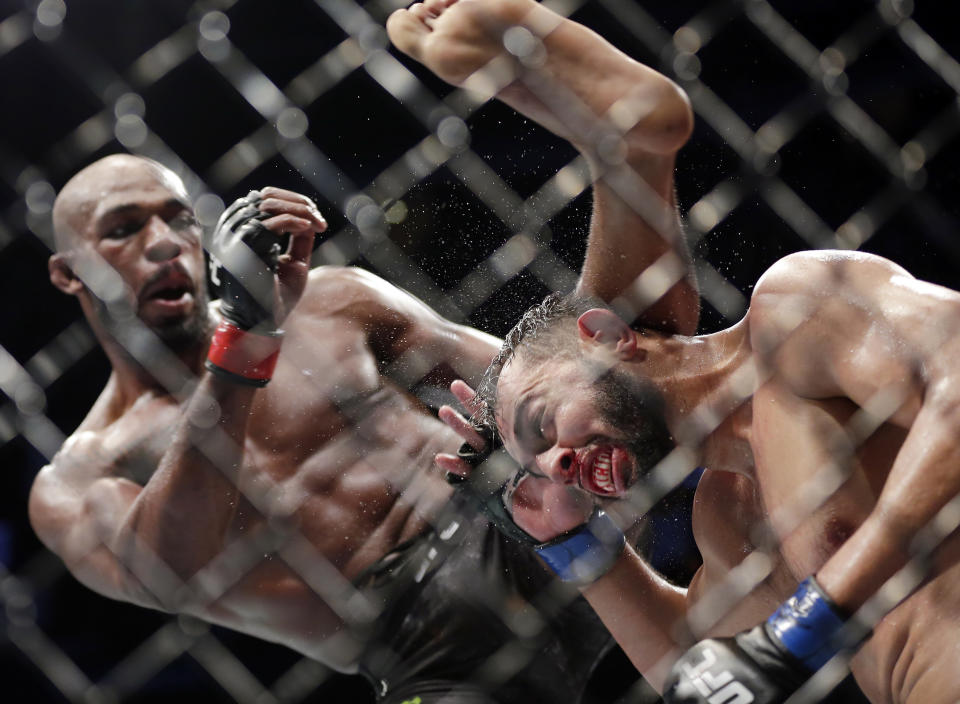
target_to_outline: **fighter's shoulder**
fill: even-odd
[[[99,449],[101,442],[100,434],[94,431],[85,430],[75,432],[68,437],[54,457],[36,475],[32,484],[29,501],[29,511],[33,527],[43,539],[49,539],[48,529],[57,527],[57,516],[70,515],[70,507],[84,500],[84,488],[105,475],[109,464],[103,457]]]
[[[834,295],[840,291],[866,287],[876,283],[878,279],[886,279],[892,276],[911,276],[906,270],[884,257],[860,251],[830,250],[810,250],[787,255],[776,262],[762,275],[756,284],[752,300],[753,304],[768,295],[814,296],[819,297]]]
[[[913,278],[900,266],[880,256],[857,251],[815,250],[788,255],[771,266],[758,281],[751,299],[749,315],[752,344],[756,350],[775,348],[788,339],[798,339],[791,333],[805,323],[807,334],[802,338],[816,345],[837,334],[845,335],[864,321],[863,311],[876,308],[887,283],[899,276]]]
[[[314,300],[321,300],[332,305],[389,300],[397,295],[399,289],[373,273],[357,267],[324,265],[311,270],[303,297]]]

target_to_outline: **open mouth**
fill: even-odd
[[[193,302],[194,288],[185,281],[172,281],[168,280],[150,288],[141,299],[142,305],[147,307],[155,313],[164,316],[179,316],[185,314]]]
[[[581,488],[596,494],[606,496],[617,495],[624,491],[632,465],[629,455],[626,450],[615,445],[605,445],[598,448],[593,448],[585,452],[579,459],[579,480]]]
[[[613,477],[613,447],[608,447],[599,453],[594,461],[592,468],[592,479],[597,488],[605,493],[612,493],[616,492],[616,486]]]
[[[168,267],[157,271],[146,284],[141,292],[140,297],[140,302],[164,309],[177,310],[193,301],[194,289],[193,282],[186,272],[180,270],[176,267]]]
[[[178,301],[191,292],[189,287],[181,285],[165,287],[160,289],[150,294],[149,300],[157,300],[173,302]]]

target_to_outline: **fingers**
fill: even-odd
[[[446,473],[459,476],[465,479],[469,477],[472,470],[471,466],[463,459],[451,454],[442,453],[436,455],[435,460],[438,467]]]
[[[327,223],[312,200],[306,196],[285,189],[274,187],[266,187],[260,190],[262,201],[257,205],[260,211],[271,216],[261,221],[262,225],[273,232],[280,234],[288,233],[292,235],[288,249],[283,258],[284,262],[308,263],[312,252],[314,233],[324,232],[327,228]]]
[[[305,195],[285,189],[271,186],[267,186],[259,190],[262,201],[273,199],[288,201],[289,202],[302,204],[310,207],[316,210],[317,206],[313,200]]]
[[[313,237],[311,233],[299,233],[292,236],[286,255],[294,262],[308,263],[313,250]]]
[[[258,206],[260,211],[269,215],[280,216],[287,215],[296,218],[285,221],[291,227],[286,232],[304,231],[323,232],[327,229],[327,223],[313,201],[306,196],[284,189],[273,187],[266,187],[260,190],[261,200]],[[273,230],[275,228],[267,223],[274,222],[274,218],[268,218],[262,223]]]
[[[550,485],[544,488],[543,497],[543,504],[551,518],[553,528],[559,533],[571,530],[584,523],[588,520],[593,509],[593,498],[582,490],[569,486],[550,482]]]
[[[438,417],[461,437],[466,442],[476,450],[481,451],[485,449],[487,444],[485,439],[475,430],[471,423],[452,407],[448,405],[442,405],[438,411]]]
[[[386,27],[390,39],[399,50],[419,60],[420,52],[424,37],[431,31],[419,14],[423,12],[422,5],[418,3],[407,9],[396,10],[387,20]]]
[[[467,383],[462,380],[458,379],[451,382],[450,389],[453,394],[464,406],[469,413],[476,413],[478,406],[472,402],[475,392]]]
[[[284,213],[261,221],[262,225],[275,234],[280,235],[289,233],[291,237],[287,250],[281,258],[282,262],[289,262],[308,263],[313,249],[314,233],[318,230],[315,223],[288,213]]]
[[[276,232],[295,232],[299,231],[324,232],[327,228],[327,223],[320,213],[314,208],[297,203],[292,203],[288,201],[270,199],[261,202],[258,207],[260,211],[273,217],[265,218],[261,224]],[[279,230],[283,226],[286,230]]]

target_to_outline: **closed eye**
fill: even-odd
[[[534,454],[539,454],[549,449],[552,444],[544,434],[545,409],[541,407],[538,411],[527,423],[528,430],[526,434],[526,438],[530,446],[530,451]]]

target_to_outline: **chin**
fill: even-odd
[[[196,313],[189,316],[159,322],[149,326],[154,333],[169,347],[175,351],[184,351],[192,347],[206,344],[211,326],[211,320],[209,315]]]

